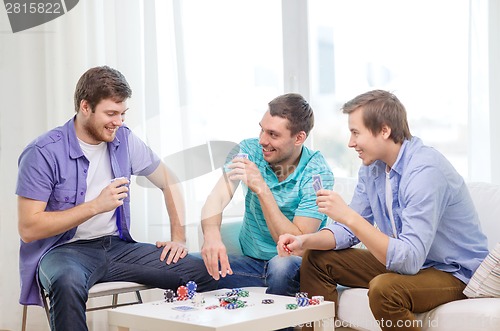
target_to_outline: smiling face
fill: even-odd
[[[348,120],[349,129],[351,133],[348,146],[355,149],[359,157],[366,166],[371,164],[377,160],[381,160],[390,165],[392,165],[389,160],[393,160],[392,151],[386,147],[388,143],[388,139],[390,135],[390,128],[384,125],[378,134],[373,134],[365,125],[363,119],[363,107],[359,107],[359,108],[350,113]]]
[[[114,140],[117,130],[123,123],[125,119],[125,114],[128,108],[126,102],[127,101],[117,102],[112,99],[102,99],[96,106],[93,112],[86,100],[82,100],[80,106],[80,110],[77,114],[77,118],[75,122],[75,126],[78,138],[83,141],[89,144],[98,144],[102,142],[110,142]]]
[[[288,120],[278,116],[271,116],[270,112],[267,111],[260,122],[261,130],[259,138],[259,144],[261,145],[264,158],[270,165],[274,167],[280,165],[285,168],[286,166],[295,165],[298,163],[298,158],[300,155],[302,144],[304,140],[305,133],[302,131],[295,135],[291,135],[291,131],[288,128]]]

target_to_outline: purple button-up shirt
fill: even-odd
[[[16,194],[31,199],[47,202],[46,211],[53,211],[66,210],[84,202],[87,189],[86,179],[89,163],[80,146],[75,131],[73,118],[64,125],[47,132],[30,143],[23,151],[18,162],[19,167]],[[148,176],[158,167],[160,160],[156,154],[126,126],[122,126],[117,131],[115,139],[107,145],[111,163],[112,173],[115,178],[122,177],[130,179],[132,175]],[[52,237],[28,243],[21,241],[20,248],[20,270],[21,286],[20,303],[24,305],[42,305],[37,272],[39,261],[50,249],[66,242],[74,236],[76,231],[76,227],[68,231]],[[130,232],[130,193],[124,200],[124,204],[116,210],[116,219],[120,238],[126,241],[133,241]]]

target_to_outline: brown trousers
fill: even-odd
[[[368,288],[368,294],[370,309],[382,330],[420,330],[419,324],[411,321],[415,321],[414,313],[422,313],[448,302],[466,298],[462,292],[466,285],[451,274],[432,268],[424,269],[414,275],[404,275],[395,273],[388,270],[366,249],[351,248],[337,251],[324,251],[310,250],[305,252],[300,269],[300,288],[302,292],[306,292],[311,296],[319,295],[324,296],[325,300],[338,302],[337,284],[357,288]]]

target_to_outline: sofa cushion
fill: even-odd
[[[468,299],[451,302],[440,306],[428,312],[416,315],[423,330],[439,329],[441,331],[472,330],[491,331],[496,331],[500,330],[500,298],[480,298],[476,299]],[[338,318],[341,320],[335,325],[354,328],[358,330],[365,330],[376,331],[381,330],[371,312],[368,302],[367,289],[347,288],[343,288],[339,287],[339,305]]]
[[[497,243],[496,247],[492,250],[477,269],[464,291],[465,295],[470,298],[481,297],[500,297],[500,243]]]
[[[500,242],[500,185],[480,182],[469,182],[467,185],[478,214],[483,232],[488,238],[488,246],[491,251],[494,248],[496,244]]]

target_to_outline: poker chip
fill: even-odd
[[[229,303],[223,307],[226,309],[237,309],[238,307],[236,303]]]
[[[190,291],[195,292],[197,289],[197,284],[193,281],[188,281],[186,284],[186,286],[189,292]]]
[[[286,309],[290,310],[294,310],[298,308],[298,305],[296,304],[287,304],[286,307]]]
[[[164,293],[165,302],[173,302],[175,297],[175,294],[173,290],[169,289],[166,289]]]
[[[274,303],[274,300],[272,299],[263,299],[262,302],[262,304],[270,304]]]
[[[191,299],[194,306],[201,306],[205,304],[205,299],[203,295],[198,293],[195,293]]]
[[[311,300],[310,298],[309,304],[312,305],[319,305],[321,302],[320,303],[319,299],[313,298]]]
[[[240,288],[235,288],[233,289],[229,292],[226,293],[226,296],[232,296],[239,295],[239,293],[243,290]]]
[[[249,291],[245,290],[240,290],[242,291],[239,291],[238,295],[241,297],[248,297],[249,295]]]
[[[300,307],[304,307],[309,305],[309,300],[306,296],[305,298],[303,297],[298,297],[297,299],[296,297],[297,303],[297,305]]]
[[[188,290],[188,294],[187,295],[189,299],[192,299],[197,293],[196,291],[192,291]]]
[[[300,292],[296,293],[295,297],[298,298],[306,298],[308,297],[308,293],[306,292]]]
[[[322,296],[313,296],[312,299],[315,299],[319,301],[319,303],[325,302],[324,301],[324,297]]]
[[[188,298],[188,292],[189,292],[186,286],[180,286],[177,290],[177,299],[182,301],[183,300],[187,300]]]

